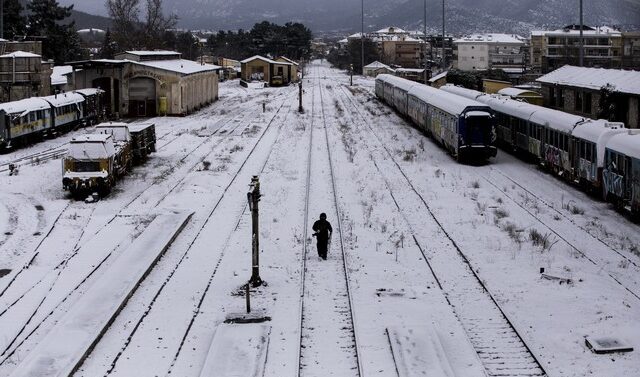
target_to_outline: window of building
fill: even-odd
[[[592,109],[592,94],[588,92],[586,93],[584,93],[584,103],[583,112],[587,113],[591,113]]]

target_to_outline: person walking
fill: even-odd
[[[327,258],[328,244],[332,234],[332,228],[330,223],[326,219],[326,214],[321,212],[319,220],[315,221],[312,228],[315,233],[313,235],[317,240],[317,248],[318,254],[322,259],[326,260]]]

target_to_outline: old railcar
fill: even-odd
[[[148,157],[148,155],[156,151],[156,141],[155,124],[151,123],[135,123],[127,125],[132,136],[132,146],[134,161],[136,163],[145,161]]]
[[[605,152],[606,145],[613,136],[620,134],[627,133],[623,123],[614,122],[610,122],[603,120],[588,120],[575,128],[572,134],[571,143],[571,147],[572,177],[573,181],[586,191],[601,192],[602,188],[602,173],[604,168]]]
[[[447,148],[453,156],[461,160],[485,160],[496,155],[497,150],[495,144],[496,139],[491,110],[488,106],[478,102],[460,97],[440,90],[423,85],[412,86],[409,92],[409,114],[426,116],[424,119],[419,119],[417,124],[427,131],[435,140]]]
[[[74,197],[79,197],[96,191],[102,195],[110,192],[116,181],[126,170],[123,166],[123,157],[124,149],[117,148],[112,134],[86,134],[72,139],[70,143],[68,153],[62,161],[63,177],[62,181],[64,189],[70,191]]]
[[[86,125],[92,125],[104,118],[104,107],[103,98],[105,91],[97,88],[88,88],[84,89],[73,90],[77,93],[83,96],[85,100],[82,107],[84,118],[83,120]]]
[[[496,155],[497,150],[495,144],[496,139],[491,110],[487,105],[408,80],[389,75],[383,74],[377,76],[376,81],[378,88],[377,95],[388,104],[392,106],[403,116],[407,116],[420,128],[441,144],[455,157],[460,160],[485,160]]]
[[[628,130],[627,133],[622,133],[612,136],[606,144],[603,174],[603,194],[606,200],[612,202],[619,208],[631,212],[635,219],[640,218],[640,130]]]
[[[0,104],[0,152],[5,152],[15,147],[28,143],[30,143],[47,136],[52,132],[54,126],[51,105],[43,99],[36,97]]]
[[[132,137],[126,123],[102,123],[96,127],[96,132],[102,134],[112,134],[114,146],[119,152],[115,161],[118,170],[116,175],[121,176],[125,175],[127,171],[130,171],[133,165]]]
[[[111,122],[103,123],[96,126],[96,130],[101,133],[112,133],[117,141],[127,142],[132,155],[132,163],[135,164],[145,161],[150,153],[155,152],[156,137],[155,132],[155,124],[151,123],[133,123]]]
[[[53,123],[55,132],[66,132],[82,124],[84,119],[84,114],[83,109],[85,98],[77,93],[70,92],[66,93],[49,96],[41,98],[49,103],[52,108]]]

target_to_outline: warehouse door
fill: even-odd
[[[156,81],[150,78],[143,77],[139,78],[134,78],[129,81],[129,110],[130,116],[146,117],[155,116],[156,114]]]

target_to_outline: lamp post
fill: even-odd
[[[259,210],[258,205],[261,196],[260,191],[260,184],[258,176],[253,176],[250,185],[250,190],[247,194],[249,208],[252,214],[252,274],[249,283],[254,287],[260,286],[263,282],[259,274]]]

